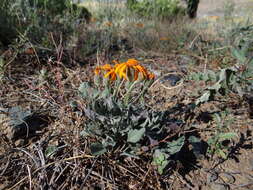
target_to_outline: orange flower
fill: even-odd
[[[92,17],[90,21],[94,23],[95,22],[98,20],[94,17]]]
[[[142,23],[138,23],[137,22],[136,27],[143,28],[144,26],[144,24]]]
[[[160,41],[168,41],[169,39],[170,38],[162,37],[161,36]]]
[[[110,23],[109,21],[103,24],[106,25],[104,26],[111,27],[113,25],[111,21]]]
[[[143,78],[146,79],[144,78],[148,78],[148,73],[146,69],[142,66],[140,65],[136,65],[138,66],[134,66],[135,72],[135,79],[136,81],[138,77],[138,73],[141,73]]]
[[[106,65],[96,67],[94,71],[96,75],[100,74],[101,71],[107,71],[107,72],[111,70],[113,67],[111,65],[107,64],[104,64]]]
[[[132,66],[140,64],[139,63],[137,60],[133,59],[127,59],[129,60],[125,63],[129,66]]]
[[[117,65],[115,68],[116,75],[117,74],[118,74],[120,78],[124,78],[128,80],[130,80],[131,72],[132,70],[134,73],[134,80],[137,80],[138,78],[139,73],[141,73],[143,77],[144,78],[148,78],[148,74],[146,70],[143,66],[139,65],[139,62],[137,60],[133,59],[129,59],[128,61]]]
[[[111,65],[107,64],[106,64],[102,66],[98,66],[97,69],[96,67],[94,71],[96,75],[100,74],[100,72],[104,72],[102,71],[106,72],[104,75],[105,78],[109,77],[111,81],[112,80],[116,80],[116,75],[115,70]]]
[[[221,17],[217,16],[209,16],[210,21],[211,20],[215,20],[215,21],[219,19]]]
[[[141,66],[137,60],[133,59],[128,59],[128,61],[121,63],[120,63],[117,61],[113,60],[113,63],[115,63],[114,67],[108,64],[106,64],[102,66],[98,66],[94,71],[96,75],[100,74],[102,72],[104,73],[104,77],[114,81],[115,80],[117,79],[117,76],[119,76],[119,78],[124,78],[124,79],[132,81],[132,80],[136,81],[138,79],[139,75],[140,72],[141,74],[143,79],[147,79],[150,80],[155,78],[154,74],[148,72],[145,67]]]

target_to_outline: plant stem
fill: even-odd
[[[130,96],[130,94],[134,86],[134,85],[138,83],[138,81],[134,81],[134,83],[130,86],[128,90],[124,96],[124,101],[125,105],[128,105]]]
[[[136,102],[142,97],[143,97],[144,93],[146,92],[149,87],[150,89],[150,84],[146,85],[144,83],[144,86],[141,92],[140,93],[137,97],[138,98],[134,98],[136,99],[132,101],[132,104]],[[146,82],[147,82],[147,81],[146,80]],[[152,84],[151,83],[151,85],[152,85]]]
[[[119,91],[123,84],[124,80],[123,80],[117,85],[117,89],[114,91],[113,96],[114,97],[116,97],[117,96]]]

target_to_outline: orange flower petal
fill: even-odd
[[[134,80],[136,81],[138,78],[139,73],[140,72],[136,71],[134,73]]]
[[[127,80],[128,80],[128,78],[126,74],[127,73],[121,73],[121,76]]]
[[[116,78],[116,73],[114,73],[116,72],[112,73],[111,78],[111,80],[114,80],[112,81],[116,80],[117,76]]]
[[[170,39],[166,37],[161,37],[160,40],[163,41],[168,41]]]
[[[107,71],[111,70],[112,68],[113,67],[109,64],[104,64],[106,65],[101,66],[101,69]]]
[[[155,78],[155,75],[153,73],[149,73],[148,75],[148,79],[151,80]]]
[[[144,26],[144,24],[142,23],[137,23],[136,26],[140,28],[143,28]]]
[[[139,62],[135,59],[128,59],[126,63],[128,67],[129,65],[130,67],[133,66],[138,65]]]
[[[107,72],[105,75],[104,73],[104,78],[108,78],[111,74],[112,71]]]
[[[115,67],[115,72],[118,73],[120,69],[124,66],[125,63],[120,63],[122,64],[116,64]]]
[[[125,63],[129,66],[134,66],[138,64],[139,62],[137,60],[133,59],[127,59],[129,60]]]
[[[110,71],[112,68],[112,66],[108,64],[104,64],[106,65],[96,67],[94,71],[97,76],[101,71]]]
[[[119,77],[122,78],[122,77],[126,78],[126,71],[127,65],[125,64],[123,65],[122,65],[118,71]]]
[[[135,70],[138,72],[142,73],[143,77],[146,78],[148,77],[148,73],[146,69],[142,66],[140,65],[136,65],[138,66],[134,66]]]
[[[97,67],[94,71],[97,76],[100,72],[100,69],[98,68]]]
[[[120,62],[116,60],[111,61],[115,64],[115,66],[119,64],[120,64]]]
[[[116,80],[117,76],[116,75],[114,67],[113,69],[112,69],[108,72],[105,74],[104,75],[105,78],[108,78],[108,76],[110,80]]]

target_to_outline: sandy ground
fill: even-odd
[[[253,0],[200,0],[200,2],[198,12],[198,17],[213,16],[223,16],[225,11],[230,11],[231,13],[231,9],[229,9],[229,6],[234,6],[234,12],[231,14],[234,14],[234,16],[244,16],[252,12],[253,12]]]

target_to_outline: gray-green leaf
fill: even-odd
[[[95,156],[104,154],[107,150],[106,149],[103,144],[99,143],[92,143],[90,147],[91,151],[91,154]]]
[[[90,94],[89,93],[90,88],[91,88],[89,84],[87,83],[89,82],[83,82],[85,83],[81,83],[78,89],[82,97],[87,98],[85,97],[89,97]]]
[[[45,155],[47,158],[54,154],[58,149],[57,146],[48,146],[45,151]]]
[[[145,132],[145,128],[140,128],[142,129],[138,129],[130,130],[128,133],[128,137],[127,141],[133,143],[135,143],[139,141],[143,136]]]
[[[174,141],[167,143],[167,147],[166,151],[172,155],[180,151],[184,144],[185,138],[183,135],[182,137],[181,137]]]
[[[242,63],[244,63],[246,60],[247,59],[244,53],[243,52],[243,51],[238,50],[234,48],[232,50],[232,55]]]
[[[196,105],[200,105],[198,104],[206,102],[209,100],[211,93],[210,95],[210,91],[206,91],[201,97],[196,100]]]
[[[238,137],[238,135],[237,134],[232,132],[227,132],[229,133],[223,133],[219,134],[219,140],[221,141],[228,140]]]

